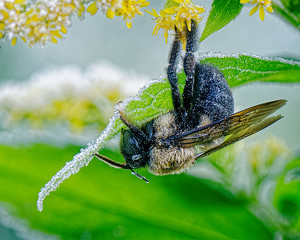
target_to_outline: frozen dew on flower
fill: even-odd
[[[114,11],[122,6],[121,5],[122,0],[105,0],[107,1],[99,0],[94,0],[96,1],[92,1],[92,2],[87,8],[87,12],[91,14],[92,15],[94,15],[100,10],[107,15],[105,16],[112,19],[114,16]]]
[[[251,3],[252,5],[256,5],[250,10],[249,16],[250,16],[257,12],[258,9],[259,13],[259,16],[262,22],[265,18],[265,10],[270,13],[273,13],[272,2],[271,0],[252,0],[254,1],[246,0],[240,0],[241,5],[242,4]]]
[[[151,3],[146,1],[148,0],[123,0],[121,6],[122,7],[115,10],[115,15],[118,16],[123,16],[123,20],[126,22],[126,26],[130,29],[132,27],[132,23],[133,19],[136,15],[143,15],[143,12],[141,12],[141,8],[143,8],[149,5]]]
[[[71,25],[71,17],[75,15],[82,19],[85,11],[94,16],[100,10],[106,17],[111,19],[117,16],[123,17],[127,27],[131,29],[135,15],[143,15],[142,9],[148,6],[150,2],[146,0],[95,0],[91,1],[73,0],[53,0],[49,1],[43,0],[34,1],[20,0],[4,0],[0,6],[0,38],[10,40],[12,45],[16,44],[18,39],[20,39],[31,47],[37,44],[44,45],[50,42],[57,44],[67,32],[67,28]],[[158,14],[155,12],[151,13],[155,18],[156,27],[155,25],[153,32],[155,36],[161,28],[164,32],[164,36],[167,43],[168,35],[168,31],[173,30],[175,26],[179,31],[183,33],[186,26],[190,29],[192,20],[199,23],[201,20],[200,14],[204,12],[204,8],[194,4],[191,0],[173,0],[170,4],[163,9]],[[185,35],[181,34],[181,39],[185,48]]]
[[[146,12],[155,17],[155,19],[154,20],[156,25],[155,26],[153,30],[152,35],[157,35],[159,30],[161,29],[164,31],[164,35],[166,43],[167,45],[168,37],[168,31],[174,30],[174,22],[171,16],[172,15],[167,15],[162,9],[159,14],[154,10],[156,9],[152,9],[152,12],[146,10]]]
[[[62,34],[66,33],[66,27],[70,25],[72,15],[76,15],[81,18],[85,9],[81,0],[72,0],[66,1],[62,0],[44,1],[35,1],[37,2],[22,0],[4,0],[0,6],[0,38],[6,38],[11,41],[12,45],[16,44],[18,38],[27,43],[30,47],[36,44],[40,44],[43,45],[49,42],[57,43],[58,39],[62,38]]]
[[[161,28],[164,32],[164,36],[167,44],[168,35],[168,31],[173,30],[176,28],[183,43],[183,48],[185,48],[185,44],[186,38],[184,33],[186,26],[190,31],[191,27],[191,23],[193,19],[197,24],[203,19],[199,16],[206,10],[201,6],[196,5],[190,0],[174,0],[175,4],[171,6],[167,6],[164,9],[160,10],[159,15],[153,8],[152,11],[145,11],[153,16],[154,16],[155,26],[153,30],[153,35],[157,35],[158,32]]]
[[[106,15],[106,17],[111,19],[115,16],[123,16],[123,20],[126,22],[126,26],[131,29],[133,20],[136,15],[143,15],[143,12],[141,12],[141,8],[143,8],[149,5],[151,3],[146,0],[109,0],[105,1],[101,0],[97,0],[93,2],[87,7],[87,12],[88,12],[92,15],[96,14],[100,8],[105,15]]]

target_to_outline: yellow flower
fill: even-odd
[[[92,15],[96,14],[99,9],[100,9],[105,13],[107,18],[113,18],[114,16],[114,12],[116,9],[121,7],[121,0],[105,0],[107,1],[100,0],[96,0],[90,4],[87,9],[87,13],[88,12]]]
[[[259,11],[259,16],[262,22],[263,21],[264,21],[265,16],[265,12],[264,10],[268,11],[269,13],[273,13],[273,9],[271,4],[272,4],[271,0],[253,0],[250,2],[250,0],[240,0],[240,3],[243,4],[247,3],[249,2],[254,5],[255,5],[251,10],[249,14],[249,16],[253,15],[258,9]]]
[[[98,10],[97,3],[97,1],[96,1],[92,3],[88,6],[87,11],[88,12],[92,15],[96,14]]]
[[[172,15],[166,15],[164,11],[162,10],[161,10],[159,15],[155,10],[156,9],[152,9],[153,13],[149,11],[145,11],[155,17],[155,22],[156,24],[153,30],[152,35],[157,35],[159,30],[162,29],[164,30],[164,36],[167,44],[168,35],[168,31],[170,30],[174,30],[174,25],[175,27],[174,21],[171,16]]]
[[[123,20],[126,21],[126,24],[129,29],[132,27],[132,21],[136,14],[140,15],[144,15],[143,14],[140,10],[140,9],[149,5],[151,3],[146,1],[148,0],[123,0],[122,3],[122,7],[118,9],[116,9],[115,14],[115,15],[119,16],[123,16]]]
[[[174,30],[176,26],[178,33],[185,49],[186,36],[185,29],[191,30],[191,23],[193,19],[197,24],[203,19],[199,15],[205,11],[203,7],[196,5],[190,0],[173,0],[173,6],[165,8],[166,9],[161,10],[159,14],[153,9],[153,12],[145,11],[150,14],[156,18],[154,20],[156,24],[153,31],[153,35],[157,35],[159,29],[163,29],[165,38],[167,44],[168,32],[170,30]]]
[[[273,136],[271,136],[265,139],[263,144],[257,143],[258,142],[249,143],[247,149],[245,149],[249,159],[250,165],[254,173],[265,172],[266,169],[270,168],[276,161],[279,158],[290,154],[290,152],[285,143],[278,139]]]
[[[85,9],[81,0],[56,0],[55,3],[48,1],[38,1],[34,4],[29,4],[27,0],[4,0],[2,5],[0,3],[0,38],[8,38],[14,46],[17,42],[17,37],[26,42],[30,47],[37,43],[42,44],[42,45],[48,42],[57,43],[59,38],[63,38],[61,34],[65,34],[67,31],[66,27],[71,24],[71,16],[76,13],[78,17],[82,17]]]
[[[204,8],[193,4],[194,3],[190,0],[174,0],[175,2],[179,4],[179,6],[174,6],[163,10],[166,14],[171,15],[175,17],[174,21],[176,26],[179,31],[183,31],[186,27],[187,26],[189,31],[191,31],[191,21],[193,20],[198,23],[203,19],[199,15],[205,11],[205,9]]]
[[[96,14],[99,9],[101,9],[106,15],[106,17],[112,19],[115,15],[118,16],[123,16],[123,20],[125,20],[128,28],[132,28],[132,21],[136,14],[140,15],[144,15],[143,14],[140,10],[142,8],[147,6],[151,3],[146,1],[148,0],[107,0],[105,1],[101,0],[97,0],[93,2],[88,6],[87,11],[88,12],[92,15]]]

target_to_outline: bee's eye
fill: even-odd
[[[133,134],[134,133],[129,130],[125,130],[122,137],[121,142],[121,150],[122,154],[124,157],[127,164],[132,168],[139,168],[145,166],[147,162],[147,155],[149,146],[147,145]]]

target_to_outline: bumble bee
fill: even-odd
[[[234,102],[231,90],[222,73],[213,66],[201,64],[195,61],[194,53],[197,45],[197,28],[196,23],[192,21],[191,32],[186,28],[186,51],[183,61],[183,66],[186,77],[186,81],[182,96],[179,91],[177,77],[177,64],[180,53],[181,43],[177,30],[171,49],[167,71],[167,75],[171,88],[171,92],[174,109],[157,117],[140,128],[132,125],[120,110],[120,119],[129,128],[122,131],[120,146],[121,152],[126,162],[121,164],[97,153],[94,155],[98,158],[113,167],[131,170],[134,175],[148,182],[148,180],[133,170],[137,168],[148,167],[148,171],[156,175],[163,175],[180,173],[193,165],[197,159],[204,157],[229,145],[247,137],[267,127],[283,117],[280,115],[267,117],[281,107],[286,104],[286,100],[279,100],[268,102],[234,113]]]

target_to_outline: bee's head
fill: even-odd
[[[126,163],[127,164],[132,168],[138,168],[145,167],[149,159],[149,145],[147,141],[146,142],[130,130],[124,130],[122,134],[120,146],[122,155],[124,156]]]
[[[143,180],[144,180],[148,183],[149,181],[144,177],[140,175],[132,169],[138,168],[145,167],[149,160],[149,152],[152,147],[154,133],[153,130],[153,121],[150,121],[144,126],[142,130],[129,124],[125,124],[129,126],[129,130],[123,130],[120,143],[121,152],[125,159],[126,163],[120,163],[106,157],[97,153],[94,154],[98,159],[106,163],[111,166],[116,168],[127,169],[131,170],[132,174]]]

